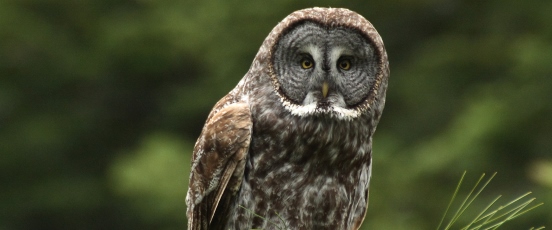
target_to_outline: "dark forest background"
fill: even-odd
[[[351,1],[224,1],[82,0],[74,1],[52,0],[0,1],[0,230],[31,229],[185,229],[185,200],[192,147],[210,110],[216,101],[232,89],[246,72],[263,40],[277,23],[292,11],[313,6],[347,7],[361,14],[374,24],[383,38],[390,58],[391,75],[386,108],[374,139],[374,168],[370,194],[370,205],[363,229],[435,229],[463,171],[468,171],[462,195],[466,194],[481,173],[498,173],[467,217],[480,210],[496,196],[502,194],[504,203],[528,191],[544,205],[506,225],[503,229],[527,229],[544,225],[552,226],[552,1],[489,0]]]

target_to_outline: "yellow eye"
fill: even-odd
[[[304,69],[308,69],[312,68],[314,64],[312,60],[311,62],[311,60],[307,58],[303,58],[301,61],[301,67]]]
[[[338,65],[340,69],[345,70],[349,70],[351,66],[351,64],[349,60],[341,60]]]

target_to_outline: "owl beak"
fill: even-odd
[[[322,87],[322,94],[324,98],[326,98],[328,93],[329,87],[329,86],[327,82],[323,82]]]

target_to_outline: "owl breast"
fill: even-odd
[[[367,204],[367,194],[370,176],[371,154],[370,121],[368,116],[350,120],[340,120],[327,115],[307,116],[297,116],[287,112],[273,92],[254,99],[252,111],[254,125],[249,156],[242,185],[234,204],[239,207],[230,216],[228,224],[236,229],[249,229],[253,228],[272,229],[284,228],[301,229],[352,229],[363,218]],[[257,95],[263,95],[262,87]],[[263,218],[255,217],[260,214]]]

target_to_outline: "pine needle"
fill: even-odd
[[[521,201],[528,196],[532,192],[528,192],[503,205],[491,211],[491,207],[496,204],[501,197],[500,195],[493,200],[474,218],[465,226],[460,230],[495,230],[497,229],[507,222],[520,216],[544,204],[540,203],[527,208],[536,198],[532,198],[523,202]],[[486,187],[494,177],[496,172],[477,190],[480,183],[484,178],[485,174],[482,175],[462,202],[453,216],[452,216],[443,230],[447,230],[451,229],[454,223],[457,222],[479,195]],[[467,171],[464,171],[450,201],[436,230],[440,230],[443,224],[448,212],[458,193]],[[537,228],[532,227],[530,230],[541,230],[546,227],[542,226]]]
[[[464,177],[466,173],[466,171],[465,170],[461,177],[459,182],[448,205],[440,222],[437,228],[437,230],[439,230],[444,220],[445,219],[448,212],[453,202],[454,201],[457,194],[463,181]]]

